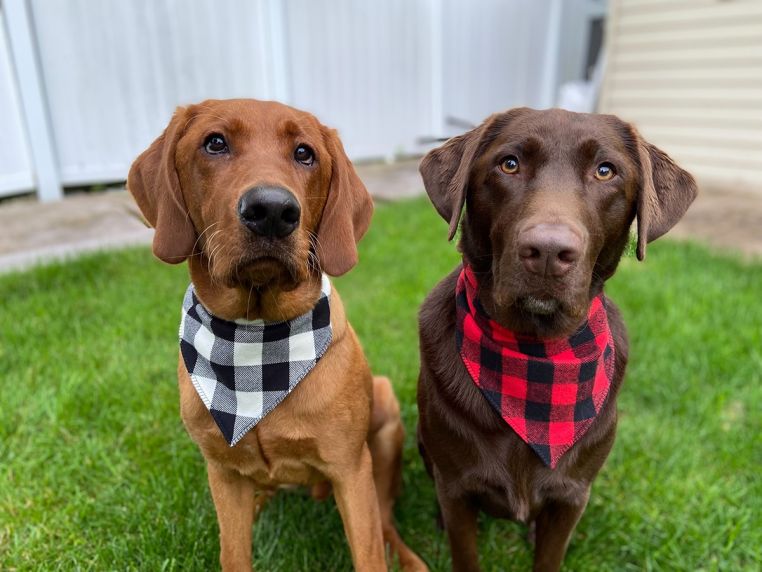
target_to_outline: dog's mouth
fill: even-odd
[[[588,300],[589,281],[584,279],[585,275],[579,272],[559,278],[552,278],[538,277],[524,273],[514,271],[504,283],[507,291],[512,292],[511,298],[514,306],[523,313],[547,320],[555,317],[562,321],[566,319],[575,319],[584,313],[584,307]]]
[[[243,237],[233,235],[219,239],[210,245],[205,245],[203,249],[207,260],[207,269],[213,281],[230,288],[258,289],[265,288],[275,288],[287,291],[295,288],[302,282],[308,278],[312,270],[309,242],[296,233],[281,239],[255,236],[251,233],[244,233]]]
[[[587,290],[581,285],[554,283],[530,284],[505,280],[496,282],[492,295],[494,302],[495,318],[508,328],[522,334],[544,337],[558,337],[574,330],[586,313],[587,305]],[[517,277],[515,273],[507,276]]]
[[[244,258],[239,262],[238,267],[239,272],[246,272],[253,275],[260,274],[264,276],[275,274],[282,272],[288,268],[288,259],[284,257],[271,255],[263,255],[259,256],[252,256]]]
[[[289,284],[295,284],[301,279],[301,273],[294,262],[292,257],[281,253],[269,253],[265,254],[256,254],[245,256],[240,258],[230,274],[229,278],[235,285],[247,287],[259,287],[274,285],[287,289]]]
[[[558,312],[561,307],[561,303],[558,299],[551,297],[545,297],[529,295],[517,298],[517,303],[519,307],[526,312],[540,316],[550,316]]]
[[[524,294],[514,299],[512,306],[513,311],[509,310],[505,315],[508,320],[507,325],[520,333],[545,338],[553,338],[567,334],[575,330],[586,314],[586,306],[581,298],[577,301],[564,297],[558,297],[541,294]]]

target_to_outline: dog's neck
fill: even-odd
[[[276,321],[289,320],[306,313],[314,307],[320,297],[321,285],[321,276],[318,272],[310,274],[309,278],[299,283],[293,289],[285,290],[278,284],[259,286],[233,286],[222,284],[212,279],[205,265],[199,260],[192,257],[189,261],[189,272],[198,298],[211,313],[220,318],[231,321],[238,319]]]
[[[586,307],[578,309],[577,313],[559,312],[550,316],[543,316],[532,314],[523,310],[514,304],[505,305],[500,302],[500,297],[496,295],[493,277],[490,271],[483,271],[479,276],[479,283],[480,299],[484,308],[490,317],[503,327],[517,334],[542,339],[553,339],[567,336],[578,329],[586,320],[588,308],[593,299],[602,292],[602,284],[595,284],[591,286],[588,296],[588,303]]]

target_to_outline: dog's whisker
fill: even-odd
[[[215,254],[221,245],[218,240],[215,244],[215,242],[218,236],[222,233],[222,229],[218,229],[211,234],[208,238],[206,242],[209,247],[210,252],[208,258],[212,266],[215,266],[214,261]],[[211,267],[207,268],[211,271]]]
[[[192,250],[195,250],[196,246],[198,245],[205,233],[212,229],[215,225],[220,224],[221,220],[216,222],[212,223],[205,228],[198,236],[196,240],[193,245]]]
[[[308,261],[314,261],[314,270],[319,273],[322,273],[322,267],[319,256],[316,254],[322,249],[322,245],[318,236],[316,233],[308,229],[307,232],[309,240],[312,248],[308,251]]]
[[[220,241],[215,241],[216,237],[222,232],[221,229],[216,231],[212,234],[207,242],[210,246],[209,252],[207,256],[207,270],[213,284],[219,284],[216,274],[213,270],[216,270],[217,265],[216,258],[216,254],[223,245]]]
[[[203,255],[204,253],[201,251],[196,251],[186,255],[168,256],[164,257],[165,259],[170,260],[182,260],[188,257]]]

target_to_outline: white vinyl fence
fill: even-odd
[[[425,137],[450,135],[464,128],[451,125],[450,117],[477,124],[489,113],[517,105],[552,106],[560,78],[582,76],[583,50],[570,59],[568,46],[585,45],[588,22],[577,15],[601,12],[601,0],[185,0],[0,0],[0,195],[36,190],[41,200],[60,198],[62,187],[124,180],[131,161],[163,129],[175,106],[209,98],[248,97],[276,99],[315,113],[325,124],[338,128],[352,159],[384,159],[423,152]]]
[[[0,138],[3,142],[0,146],[0,195],[17,190],[24,190],[34,188],[34,180],[28,142],[25,129],[10,55],[4,32],[5,28],[4,15],[0,9]]]

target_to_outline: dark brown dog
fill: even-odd
[[[426,155],[420,168],[428,195],[454,235],[465,203],[460,244],[464,260],[479,277],[479,297],[489,317],[518,334],[557,339],[573,333],[583,322],[592,299],[602,291],[605,280],[612,276],[626,245],[632,220],[637,216],[637,257],[644,258],[647,243],[664,234],[679,220],[696,195],[694,179],[659,150],[643,140],[631,126],[612,116],[578,114],[557,110],[516,109],[489,117],[483,124]],[[460,266],[434,288],[420,310],[421,369],[418,390],[420,449],[435,485],[451,549],[454,571],[478,570],[477,538],[477,511],[534,525],[536,531],[534,570],[559,570],[571,533],[586,507],[592,483],[614,443],[616,424],[616,396],[623,378],[628,354],[627,336],[619,311],[609,299],[605,305],[614,340],[616,360],[611,389],[601,411],[589,430],[560,460],[556,469],[549,469],[489,405],[466,371],[455,344],[456,310],[455,292]]]
[[[157,229],[152,247],[157,257],[173,265],[187,259],[197,297],[212,314],[227,320],[243,319],[287,320],[313,309],[320,295],[321,271],[335,276],[347,272],[357,261],[356,243],[368,228],[373,204],[334,131],[322,126],[312,115],[277,103],[248,100],[211,101],[178,109],[163,134],[133,163],[127,185],[149,223]],[[372,376],[355,333],[347,321],[340,298],[334,288],[330,300],[333,340],[322,358],[290,395],[231,448],[193,387],[182,358],[178,367],[182,419],[207,461],[209,482],[220,526],[221,563],[224,570],[251,570],[251,524],[263,501],[282,485],[312,485],[314,496],[327,496],[331,483],[357,570],[387,570],[384,540],[406,570],[426,570],[424,563],[400,540],[393,523],[393,504],[400,487],[403,432],[398,404],[388,379]]]

